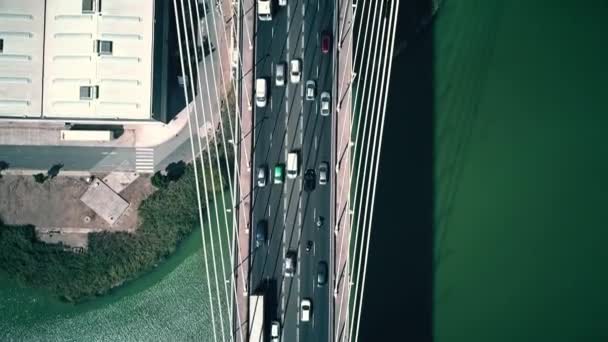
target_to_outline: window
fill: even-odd
[[[82,13],[87,14],[93,14],[101,11],[101,0],[82,0]]]
[[[80,86],[80,100],[92,100],[98,98],[99,93],[98,91],[99,87],[97,86]]]
[[[96,43],[96,52],[100,55],[112,55],[113,43],[112,41],[101,40],[97,40]]]

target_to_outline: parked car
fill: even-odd
[[[265,187],[267,183],[267,169],[265,165],[260,165],[257,170],[257,183],[258,187]]]
[[[319,169],[318,167],[319,175],[319,183],[320,185],[324,185],[327,184],[328,180],[329,167],[329,163],[325,161],[319,164]]]
[[[302,74],[301,65],[301,61],[298,59],[294,59],[290,61],[290,79],[291,83],[299,83],[301,79],[301,72]]]
[[[325,261],[321,261],[318,263],[317,272],[317,287],[320,287],[324,286],[327,282],[328,265]]]
[[[275,85],[278,86],[284,86],[285,84],[285,63],[283,62],[279,62],[275,64]]]
[[[301,321],[304,322],[309,322],[311,318],[312,314],[312,303],[310,299],[306,298],[305,298],[301,300],[300,308],[301,314]]]
[[[314,190],[315,188],[316,181],[316,177],[315,170],[313,169],[309,169],[305,172],[304,177],[304,189],[306,192],[310,192]]]
[[[320,97],[321,102],[320,107],[320,114],[323,116],[329,116],[331,109],[331,95],[327,92],[323,92]]]
[[[308,100],[310,101],[315,99],[316,95],[316,82],[313,80],[308,80],[306,83],[306,100]]]
[[[267,221],[263,220],[259,220],[256,226],[255,239],[255,243],[256,247],[260,247],[267,242]]]
[[[286,6],[287,4],[287,0],[279,0],[278,2],[279,6]]]
[[[328,54],[331,48],[331,37],[330,33],[326,32],[325,31],[322,35],[321,44],[321,50],[323,54]]]

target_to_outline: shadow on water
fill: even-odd
[[[427,22],[432,12],[432,0],[416,0],[412,1],[401,1],[393,61],[391,84],[388,98],[382,154],[380,160],[374,217],[359,340],[364,341],[376,341],[380,328],[384,337],[392,341],[431,341],[433,334],[433,253],[434,229],[433,216],[435,195],[434,182],[434,57],[432,24],[420,30],[422,23]]]

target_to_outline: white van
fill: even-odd
[[[259,20],[264,21],[268,21],[272,20],[272,1],[270,0],[257,0],[257,8],[258,16]]]
[[[257,80],[256,78],[255,89],[255,98],[256,106],[262,108],[266,106],[267,100],[267,86],[266,79],[262,78],[258,78]]]
[[[298,153],[295,151],[293,151],[288,154],[287,163],[287,177],[293,179],[297,177],[298,173]]]

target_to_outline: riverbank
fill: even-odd
[[[175,251],[176,247],[199,223],[194,167],[189,163],[178,178],[162,186],[148,198],[144,199],[138,209],[140,223],[135,233],[121,232],[98,232],[89,234],[88,249],[85,253],[77,254],[65,250],[61,244],[47,244],[37,240],[34,226],[7,226],[2,224],[0,228],[0,268],[23,285],[44,289],[63,300],[71,302],[80,302],[103,294],[153,268],[164,259]],[[220,183],[218,170],[214,170],[216,189],[209,189],[209,193],[220,191],[225,185]],[[212,171],[208,167],[207,175]],[[199,180],[202,185],[202,175]]]

